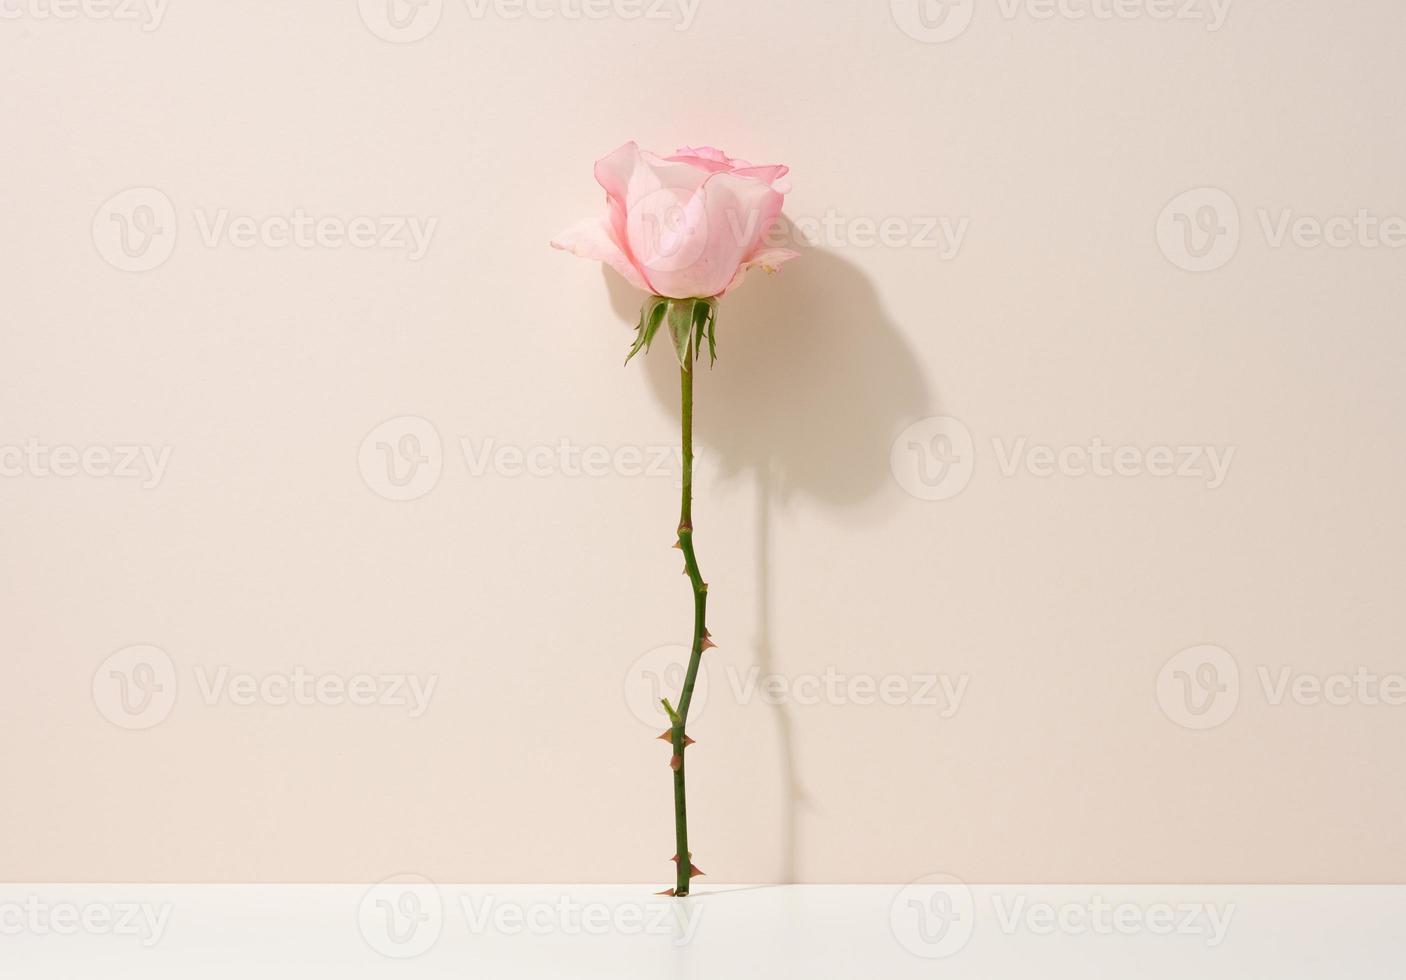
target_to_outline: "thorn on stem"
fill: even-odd
[[[713,648],[717,646],[710,637],[705,634],[701,643],[701,650],[705,650]]]
[[[690,878],[706,874],[703,872],[694,865],[690,864]]]

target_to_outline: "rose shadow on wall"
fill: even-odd
[[[756,550],[757,664],[760,677],[777,672],[772,624],[771,525],[776,507],[785,508],[794,496],[810,496],[825,506],[855,512],[892,480],[889,460],[892,441],[907,424],[937,409],[910,349],[883,311],[877,292],[862,272],[831,251],[808,247],[784,217],[780,229],[801,255],[770,276],[758,270],[720,304],[717,329],[718,364],[709,371],[705,352],[697,377],[696,439],[708,454],[706,463],[723,482],[751,474],[757,491]],[[798,876],[798,812],[807,803],[797,772],[791,708],[783,703],[773,707],[786,788],[782,815],[779,883],[795,882]],[[673,415],[679,413],[678,368],[664,336],[644,362],[655,396]],[[643,297],[610,270],[604,270],[614,308],[630,324],[637,322]]]

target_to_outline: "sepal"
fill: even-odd
[[[643,304],[635,340],[626,357],[626,363],[642,350],[648,351],[661,325],[667,322],[676,358],[683,370],[691,370],[691,365],[700,357],[705,341],[708,347],[711,367],[716,359],[716,298],[697,298],[677,299],[650,295]]]
[[[641,310],[640,320],[636,328],[637,332],[636,338],[625,359],[626,364],[641,350],[648,350],[654,337],[668,312],[669,300],[658,296],[651,296],[646,299]]]

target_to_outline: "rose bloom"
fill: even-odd
[[[721,295],[736,287],[750,269],[761,267],[770,272],[799,253],[766,244],[790,186],[783,180],[789,169],[783,165],[756,166],[711,147],[682,147],[673,156],[661,157],[628,142],[596,163],[594,176],[606,193],[607,214],[572,227],[552,241],[553,246],[609,265],[637,289],[668,298],[707,298]]]

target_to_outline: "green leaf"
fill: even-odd
[[[640,321],[637,327],[637,336],[625,360],[626,365],[641,349],[648,350],[668,308],[668,300],[657,296],[652,296],[647,299],[642,307]]]

